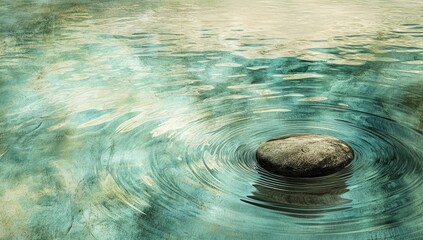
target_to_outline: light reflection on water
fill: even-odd
[[[361,2],[307,1],[291,3],[276,1],[246,1],[185,3],[181,1],[111,2],[5,2],[1,8],[0,83],[0,177],[3,183],[0,187],[0,238],[69,239],[160,239],[281,238],[305,239],[350,238],[354,239],[395,238],[403,239],[418,238],[423,232],[422,220],[423,98],[422,4],[416,1],[389,1]],[[262,142],[277,136],[299,132],[327,134],[341,139],[354,147],[356,158],[347,169],[326,177],[299,180],[272,175],[255,163],[255,150]]]

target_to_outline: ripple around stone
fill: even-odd
[[[340,170],[346,166],[353,160],[354,156],[353,150],[345,143],[335,138],[327,136],[315,134],[292,134],[270,140],[260,146],[257,150],[257,159],[259,164],[269,171],[286,176],[295,177],[316,177],[331,174]]]

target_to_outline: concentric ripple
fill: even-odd
[[[131,196],[133,202],[146,201],[155,202],[151,208],[166,209],[165,217],[173,218],[173,214],[180,215],[192,220],[199,219],[206,222],[195,227],[202,229],[203,224],[218,225],[224,223],[227,227],[238,231],[247,232],[254,228],[256,234],[265,235],[270,229],[280,234],[313,234],[318,230],[322,236],[333,234],[353,234],[380,231],[391,228],[403,228],[413,234],[420,231],[421,226],[415,222],[420,218],[420,213],[414,210],[423,204],[423,199],[418,197],[422,187],[422,153],[418,146],[422,139],[421,134],[389,119],[327,104],[297,106],[300,110],[293,113],[254,113],[247,114],[243,111],[221,115],[218,120],[208,116],[191,122],[185,127],[176,131],[164,140],[151,139],[149,153],[145,159],[139,159],[140,163],[148,162],[149,166],[129,166],[123,167],[121,163],[110,163],[112,172],[116,171],[114,177],[119,180],[119,186]],[[278,176],[263,169],[256,163],[255,151],[262,142],[277,136],[298,132],[315,133],[330,135],[345,141],[354,149],[355,159],[346,169],[328,176],[305,179],[300,179]],[[314,117],[307,117],[310,113],[310,108],[333,118],[316,121]],[[218,107],[223,111],[232,104],[228,103]],[[149,177],[133,178],[146,173]],[[146,196],[145,191],[155,192]],[[305,224],[307,228],[297,227]],[[129,205],[136,206],[135,202]]]

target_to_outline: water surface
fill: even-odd
[[[0,1],[0,190],[0,239],[350,239],[418,239],[423,233],[423,67],[423,4],[419,1],[203,1]],[[277,176],[260,168],[255,161],[255,151],[262,142],[281,135],[294,133],[318,133],[336,137],[348,143],[356,153],[355,160],[345,169],[331,176],[300,180]]]

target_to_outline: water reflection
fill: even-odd
[[[351,174],[351,168],[349,167],[339,172],[326,177],[310,178],[304,178],[300,179],[277,176],[273,176],[268,173],[258,179],[257,183],[253,184],[255,189],[249,197],[255,201],[245,201],[257,206],[275,210],[292,217],[305,218],[316,218],[321,217],[326,213],[333,211],[341,211],[352,207],[344,205],[353,201],[343,196],[348,191],[347,176]],[[269,178],[273,178],[269,185]]]

